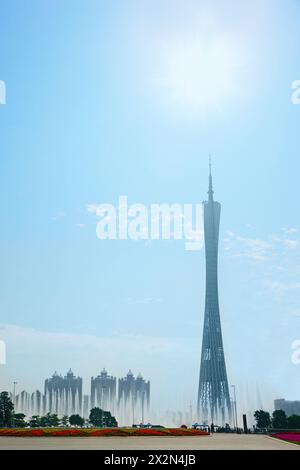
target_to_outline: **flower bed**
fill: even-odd
[[[286,441],[298,444],[300,445],[300,431],[297,431],[293,432],[283,432],[272,434],[271,433],[271,437],[272,437]]]
[[[0,431],[0,436],[23,437],[101,437],[111,437],[116,436],[120,437],[133,436],[205,436],[210,434],[201,430],[170,428],[93,428],[36,428],[2,428]]]

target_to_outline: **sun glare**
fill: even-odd
[[[225,38],[216,38],[208,40],[201,39],[196,37],[187,39],[176,43],[169,46],[164,49],[162,59],[163,63],[161,67],[162,73],[161,86],[167,91],[168,101],[185,108],[192,112],[196,112],[205,115],[212,111],[221,111],[226,101],[233,98],[237,88],[237,78],[238,60],[237,47],[235,47]]]

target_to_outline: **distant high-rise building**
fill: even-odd
[[[127,405],[128,401],[133,399],[134,395],[135,385],[135,379],[133,374],[130,369],[128,373],[127,373],[126,377],[118,379],[118,402],[119,406],[122,400],[126,406]]]
[[[142,401],[145,406],[148,410],[150,403],[150,381],[145,381],[142,376],[140,372],[136,378],[135,385],[135,387],[136,399]]]
[[[82,414],[82,377],[75,377],[71,369],[70,369],[65,377],[63,377],[55,372],[51,378],[45,380],[45,389],[44,412],[48,412],[55,413],[59,415],[70,415],[76,413]]]
[[[99,376],[91,378],[91,407],[99,407],[104,410],[114,413],[116,406],[116,377],[109,376],[104,368]]]
[[[110,411],[116,418],[126,426],[133,420],[143,421],[149,409],[150,399],[150,382],[144,380],[141,373],[135,378],[130,370],[126,377],[118,380],[118,398],[117,395],[117,381],[116,377],[110,376],[104,368],[97,377],[91,377],[91,393],[83,395],[83,382],[81,377],[76,377],[70,368],[66,376],[59,375],[56,371],[49,379],[45,379],[44,394],[37,390],[31,394],[24,390],[14,397],[10,392],[10,397],[15,403],[15,410],[24,414],[28,417],[35,415],[44,415],[47,413],[54,413],[61,417],[65,415],[79,414],[85,418],[89,418],[90,410],[94,407],[98,407],[106,411]]]
[[[283,399],[278,399],[274,400],[274,406],[275,410],[283,410],[286,414],[288,417],[292,415],[300,415],[300,401],[290,401]]]
[[[26,391],[24,389],[21,393],[16,395],[15,400],[15,411],[18,412],[23,413],[27,416],[40,415],[42,411],[42,393],[38,390],[30,394]],[[11,399],[14,400],[12,393],[11,395]]]
[[[119,379],[118,384],[118,399],[119,413],[124,417],[126,421],[133,420],[143,421],[145,417],[144,414],[149,409],[150,399],[150,382],[144,380],[141,374],[140,374],[135,378],[130,369],[126,376],[126,377]]]
[[[88,395],[84,395],[83,398],[83,405],[82,416],[86,419],[88,419],[89,418],[90,410],[92,407],[90,405],[90,396]]]
[[[28,415],[31,405],[30,396],[30,394],[24,390],[19,394],[18,406],[22,413],[23,413],[26,415]]]
[[[220,420],[224,424],[226,419],[231,420],[231,405],[227,377],[220,319],[218,292],[218,249],[219,229],[221,206],[219,202],[214,201],[211,170],[211,163],[210,165],[209,180],[208,201],[203,202],[204,216],[204,231],[206,263],[206,288],[204,321],[199,383],[197,408],[198,416],[198,420],[217,422]]]
[[[126,376],[126,377],[119,379],[118,390],[118,399],[119,403],[122,399],[127,403],[131,399],[137,400],[143,397],[148,406],[150,402],[150,382],[144,380],[141,374],[139,373],[136,379],[130,369]]]
[[[30,410],[32,415],[40,415],[42,412],[42,393],[38,390],[37,390],[31,394],[31,410]]]

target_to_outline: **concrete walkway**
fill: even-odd
[[[108,450],[167,450],[260,450],[300,450],[300,446],[288,443],[262,435],[215,434],[210,436],[192,437],[95,437],[5,437],[0,437],[0,450],[21,450],[25,449],[52,450],[64,449],[69,450],[95,450],[99,449]]]

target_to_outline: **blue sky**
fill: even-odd
[[[1,207],[0,336],[7,340],[7,366],[0,366],[2,387],[9,387],[17,379],[20,388],[35,389],[55,369],[63,372],[70,367],[87,379],[105,366],[112,373],[123,375],[130,368],[152,380],[152,395],[161,408],[187,407],[196,397],[200,357],[205,283],[204,251],[187,253],[181,241],[156,241],[151,244],[129,241],[99,241],[96,236],[96,217],[87,211],[88,204],[117,203],[119,195],[127,195],[129,203],[197,203],[206,198],[209,152],[213,157],[213,174],[216,199],[222,203],[220,243],[220,303],[229,381],[237,384],[240,398],[249,409],[257,403],[247,403],[247,390],[259,390],[266,407],[277,397],[299,399],[299,366],[291,364],[291,343],[300,337],[299,272],[299,137],[300,107],[291,103],[291,84],[300,77],[300,2],[295,0],[234,2],[209,1],[73,1],[1,1],[0,79],[6,81],[7,103],[0,107],[1,157]],[[170,390],[178,380],[178,385],[170,401]],[[202,61],[203,49],[210,59]]]

